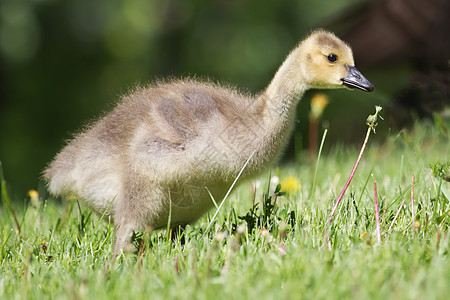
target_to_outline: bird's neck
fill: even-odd
[[[264,165],[268,165],[271,162],[276,161],[282,151],[288,142],[295,124],[296,111],[296,107],[300,99],[309,86],[302,78],[301,70],[296,70],[292,67],[295,61],[291,53],[279,69],[271,82],[266,89],[257,99],[255,107],[255,111],[259,111],[263,115],[259,118],[262,131],[261,130],[262,148],[265,151],[263,155],[267,161]]]
[[[271,82],[261,96],[263,97],[266,105],[266,120],[273,123],[292,121],[295,116],[296,107],[301,97],[308,88],[307,81],[302,71],[297,68],[294,68],[295,62],[295,52],[293,52],[286,59],[276,73]]]

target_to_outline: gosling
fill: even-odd
[[[209,192],[217,199],[222,199],[232,183],[247,161],[249,161],[240,178],[245,179],[260,173],[278,159],[293,130],[296,106],[304,92],[311,88],[355,88],[369,92],[375,87],[355,68],[351,47],[331,33],[323,30],[317,30],[307,37],[289,54],[266,89],[256,96],[240,93],[235,89],[189,79],[166,82],[161,81],[143,88],[137,88],[123,98],[114,109],[71,140],[49,165],[43,173],[50,192],[55,195],[73,195],[83,200],[91,209],[100,214],[106,213],[114,222],[116,231],[113,249],[113,260],[128,245],[135,230],[147,228],[157,229],[167,227],[169,220],[171,228],[194,222],[213,206]]]

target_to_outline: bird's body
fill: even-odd
[[[337,88],[345,85],[370,91],[374,87],[355,69],[350,48],[331,33],[318,30],[300,44],[287,58],[266,90],[257,96],[243,94],[234,89],[190,79],[157,83],[144,88],[137,88],[122,100],[113,110],[76,137],[61,151],[46,170],[44,175],[53,194],[73,194],[84,200],[95,211],[101,214],[107,211],[116,225],[115,257],[127,242],[133,230],[149,227],[154,229],[166,227],[170,216],[171,226],[181,225],[193,222],[214,205],[209,192],[217,199],[221,199],[246,162],[250,158],[242,177],[247,178],[262,171],[278,158],[292,131],[295,118],[295,108],[302,94],[309,88]]]
[[[146,201],[136,206],[140,208],[148,206],[153,216],[149,220],[153,228],[166,227],[167,221],[169,191],[172,203],[172,222],[181,224],[191,222],[213,205],[206,187],[219,200],[223,195],[246,161],[255,149],[250,144],[266,144],[253,154],[244,174],[248,175],[258,173],[276,157],[289,135],[291,121],[285,122],[287,117],[277,113],[263,117],[264,100],[247,97],[236,92],[213,84],[203,83],[188,80],[163,83],[135,91],[124,99],[114,110],[84,133],[77,136],[58,156],[45,173],[52,179],[49,186],[50,191],[57,193],[61,190],[72,193],[83,199],[93,199],[87,204],[97,212],[105,212],[112,200],[117,201],[125,187],[140,186],[131,190],[134,195],[140,193],[133,203],[149,198],[145,194],[152,195],[151,199],[165,198],[162,202]],[[278,118],[282,126],[276,128],[270,118]],[[239,103],[226,101],[231,93]],[[112,216],[118,215],[111,211]]]

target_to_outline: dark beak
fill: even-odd
[[[342,78],[341,79],[344,85],[350,88],[355,88],[368,92],[370,92],[374,90],[374,86],[353,66],[346,65],[348,71],[348,75],[346,77]]]

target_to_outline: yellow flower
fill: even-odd
[[[30,196],[31,203],[34,207],[38,207],[40,203],[39,198],[39,193],[35,190],[29,190],[28,193],[29,198]]]
[[[300,190],[301,186],[301,184],[299,180],[293,176],[290,175],[282,179],[280,183],[281,184],[282,190],[282,191],[286,191],[288,193],[298,192]]]
[[[318,119],[323,113],[323,112],[329,101],[327,96],[325,94],[319,93],[314,95],[314,96],[311,100],[311,109],[310,118],[314,119]]]
[[[38,198],[39,196],[38,192],[35,190],[29,190],[28,192],[28,196],[31,198]]]

